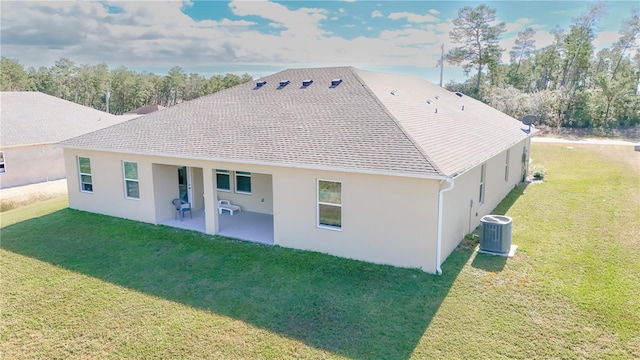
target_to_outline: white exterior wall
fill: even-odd
[[[235,173],[232,169],[230,172],[230,191],[217,190],[218,199],[224,200],[228,200],[232,203],[240,206],[245,211],[255,212],[273,215],[273,207],[272,176],[268,174],[251,172],[251,194],[235,193]],[[246,165],[235,165],[235,171],[245,171],[237,169],[239,167],[245,168]],[[215,177],[215,168],[213,170]]]
[[[153,178],[155,179],[154,190],[155,216],[155,223],[160,223],[176,216],[175,208],[171,205],[173,199],[179,198],[178,179],[178,174],[177,167],[172,165],[152,164],[152,168]],[[93,160],[92,162],[92,169],[93,167]]]
[[[152,223],[159,223],[175,216],[170,200],[177,197],[177,166],[189,166],[201,169],[203,194],[198,195],[194,188],[194,197],[203,196],[207,233],[217,233],[217,198],[227,199],[242,206],[244,210],[274,214],[274,243],[281,246],[322,252],[342,257],[396,266],[420,268],[428,272],[436,272],[435,256],[439,181],[411,178],[299,169],[232,163],[226,163],[69,149],[65,149],[70,208]],[[317,179],[342,181],[342,231],[317,227]],[[234,194],[234,180],[232,175],[232,192],[216,192],[215,169],[252,172],[252,195]],[[140,200],[125,199],[122,160],[138,162]],[[91,158],[93,193],[80,192],[77,155]]]
[[[66,174],[62,149],[56,148],[50,144],[44,144],[42,145],[16,146],[2,148],[0,151],[4,151],[5,169],[7,172],[0,174],[0,188],[6,188],[48,181],[60,179],[64,178]]]
[[[522,153],[525,146],[529,149],[530,139],[526,139],[511,148],[509,159],[509,172],[507,182],[505,178],[506,150],[498,154],[484,163],[486,167],[484,203],[480,204],[479,200],[481,169],[482,163],[455,178],[455,186],[453,190],[444,193],[442,243],[442,261],[449,255],[466,235],[474,230],[480,223],[482,216],[492,213],[495,208],[504,198],[522,179]]]
[[[323,252],[343,257],[396,266],[421,268],[429,272],[435,272],[435,252],[438,181],[420,179],[295,169],[280,169],[273,177],[274,205],[274,233],[276,244],[287,247]],[[317,179],[342,182],[342,230],[337,230],[317,227]]]
[[[64,156],[67,172],[67,179],[69,203],[70,208],[152,223],[156,223],[155,191],[153,185],[153,178],[152,163],[142,156],[127,154],[117,154],[93,151],[84,151],[80,152],[65,150]],[[123,166],[123,161],[137,162],[140,197],[138,200],[125,198]],[[93,192],[89,193],[80,191],[79,174],[78,169],[77,156],[90,157],[92,174]],[[166,175],[172,172],[165,168]],[[174,179],[177,185],[177,172]],[[168,206],[172,205],[169,200]],[[164,189],[159,189],[160,193]]]

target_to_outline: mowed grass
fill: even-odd
[[[640,154],[630,147],[548,144],[535,144],[532,149],[532,159],[548,168],[546,182],[516,188],[495,212],[513,216],[513,243],[519,246],[516,256],[510,259],[474,253],[475,242],[466,241],[443,264],[444,276],[427,275],[419,271],[368,264],[320,254],[252,244],[66,209],[64,199],[55,199],[2,213],[0,264],[2,268],[0,350],[4,358],[167,358],[280,359],[284,358],[443,359],[555,358],[640,359]]]
[[[482,254],[472,256],[455,281],[451,290],[416,348],[416,358],[488,358],[640,359],[640,153],[627,146],[600,146],[533,143],[532,150],[533,163],[545,165],[547,172],[546,182],[516,188],[495,211],[513,217],[513,243],[519,246],[515,258],[508,259]]]

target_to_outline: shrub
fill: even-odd
[[[532,167],[531,173],[531,177],[535,180],[542,180],[544,179],[546,175],[546,171],[545,167],[539,164],[537,164]]]

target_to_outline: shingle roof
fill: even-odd
[[[11,146],[56,143],[66,139],[97,130],[131,119],[138,116],[117,116],[39,92],[0,92],[0,145],[4,147]]]
[[[157,104],[149,104],[127,112],[123,114],[135,114],[142,115],[147,114],[164,109],[165,107],[162,106]]]
[[[454,101],[461,101],[457,96],[423,80],[402,76],[369,72],[349,67],[291,69],[156,112],[143,117],[62,142],[62,147],[68,147],[228,161],[252,162],[418,176],[439,177],[450,175],[489,152],[499,151],[527,136],[519,130],[519,122],[483,104],[464,97],[464,104],[478,113],[472,116],[455,110]],[[438,89],[443,106],[436,115],[426,101],[427,97],[434,97]],[[493,140],[479,139],[487,133],[494,134],[505,130]],[[482,122],[467,128],[461,125],[471,119]],[[469,142],[483,145],[467,154]],[[333,79],[342,79],[338,86],[330,86]],[[492,127],[494,119],[499,119],[501,127]],[[309,86],[303,86],[303,80],[314,80]],[[265,85],[258,87],[257,81],[266,81]],[[396,89],[396,96],[390,95],[390,89]],[[287,86],[280,86],[280,81],[287,81]],[[482,126],[481,133],[473,132]]]
[[[465,95],[459,96],[427,81],[414,77],[353,69],[373,93],[380,100],[433,164],[445,174],[452,175],[463,171],[493,156],[527,137],[521,122],[483,103]],[[393,89],[395,95],[390,94]]]

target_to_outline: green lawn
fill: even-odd
[[[553,358],[640,359],[640,152],[632,152],[632,147],[544,144],[535,143],[532,150],[533,161],[547,167],[547,180],[543,183],[516,188],[496,211],[514,217],[513,242],[519,246],[516,257],[509,259],[474,253],[474,242],[467,241],[445,261],[443,276],[346,260],[320,254],[258,245],[71,210],[64,199],[54,199],[1,213],[0,285],[1,303],[0,351],[3,358],[166,358],[279,359],[285,358],[446,359]]]

